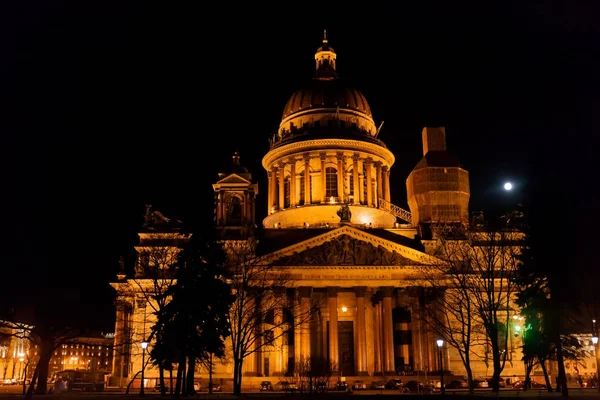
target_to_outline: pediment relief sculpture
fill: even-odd
[[[347,235],[341,235],[318,246],[280,258],[272,263],[275,265],[312,265],[316,266],[335,265],[411,265],[415,264],[413,261],[401,255],[395,251],[390,251],[380,245],[376,247],[372,244],[352,237]]]

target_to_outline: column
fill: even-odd
[[[257,377],[264,376],[264,360],[265,346],[262,346],[263,342],[262,335],[264,331],[264,323],[258,323],[255,328],[257,332],[252,332],[251,334],[255,335],[256,339],[255,347],[259,349],[255,353],[255,368]],[[262,315],[261,304],[260,299],[255,297],[252,306],[255,307],[254,314],[257,315]]]
[[[383,305],[382,321],[383,337],[383,348],[384,346],[383,357],[384,373],[387,375],[395,375],[395,368],[393,334],[392,303],[392,295],[395,287],[387,287],[382,287]]]
[[[336,370],[339,370],[338,343],[338,328],[337,299],[338,287],[328,287],[327,289],[329,317],[328,342],[328,351],[329,359]]]
[[[354,187],[353,196],[353,204],[359,204],[360,200],[360,193],[362,192],[362,188],[359,183],[358,165],[359,155],[360,154],[354,154],[352,158],[353,162],[353,177],[352,175],[353,183],[353,189]]]
[[[113,384],[121,386],[122,384],[122,379],[124,371],[123,368],[125,361],[124,362],[125,357],[123,353],[123,346],[127,339],[126,336],[126,326],[125,328],[126,321],[127,305],[117,299],[116,308],[115,337],[113,341],[114,348],[113,353],[113,364],[112,368]],[[8,365],[4,367],[8,369]]]
[[[376,178],[377,196],[374,202],[375,206],[379,208],[379,199],[383,197],[382,176],[382,164],[380,161],[376,161],[378,162],[375,162],[376,172]]]
[[[372,158],[368,158],[363,161],[364,165],[365,163],[366,173],[366,197],[367,197],[366,201],[366,205],[370,207],[372,207],[374,203],[373,204],[372,185],[372,170],[371,172],[372,164]]]
[[[311,198],[310,175],[310,155],[308,154],[304,154],[304,183],[303,181],[304,187],[304,205],[312,204],[311,203]]]
[[[244,191],[243,197],[242,212],[242,225],[247,225],[248,217],[249,213],[249,209],[248,204],[249,206],[248,197],[248,192],[246,188]]]
[[[285,165],[284,163],[280,164],[278,170],[279,192],[279,208],[280,210],[285,208],[285,192],[284,179],[285,175],[284,171]]]
[[[407,366],[409,364],[410,356],[410,345],[406,343],[402,343],[400,346],[400,354],[403,359],[403,367]],[[399,330],[405,333],[407,333],[412,330],[411,326],[408,322],[404,321],[404,322],[399,323],[398,331]],[[406,334],[405,337],[409,337]]]
[[[312,293],[312,287],[300,287],[298,291],[300,300],[300,306],[299,308],[301,321],[299,326],[300,332],[300,359],[305,359],[309,358],[311,354],[310,331],[310,317],[311,319],[310,301]]]
[[[357,313],[356,316],[356,333],[357,343],[355,347],[356,349],[356,358],[357,362],[356,371],[359,376],[364,376],[368,375],[367,363],[366,340],[365,302],[366,287],[364,286],[354,287],[356,298]]]
[[[274,294],[277,299],[274,304],[273,311],[274,315],[273,320],[273,327],[274,345],[272,350],[269,355],[271,375],[282,375],[285,370],[283,355],[283,312],[283,307],[285,303],[282,297],[285,293],[284,289],[277,286],[274,290]]]
[[[269,189],[270,189],[270,193],[271,201],[270,205],[269,214],[272,210],[276,210],[279,209],[279,205],[277,191],[277,167],[272,167],[271,172],[271,183]]]
[[[337,188],[338,186],[338,198],[340,202],[345,202],[344,184],[345,176],[344,171],[343,156],[343,152],[337,152],[336,156],[337,162],[337,177],[338,183]]]
[[[390,189],[390,171],[388,166],[384,166],[383,168],[384,174],[383,178],[384,180],[384,199],[389,202],[391,202]]]
[[[326,194],[326,154],[324,153],[320,153],[321,175],[321,202],[323,203],[327,203]]]
[[[383,375],[382,339],[382,330],[381,307],[381,293],[377,292],[373,295],[377,302],[373,304],[374,313],[374,330],[373,334],[374,338],[374,375]]]
[[[252,350],[256,350],[248,355],[244,360],[243,367],[243,376],[259,376],[258,373],[259,370],[257,365],[258,351],[256,351],[257,344],[256,342],[252,344]],[[256,303],[254,300],[250,300],[248,305],[251,307],[256,307]]]
[[[298,203],[297,197],[296,192],[297,194],[296,187],[296,161],[292,156],[289,160],[290,168],[290,207],[296,207]]]
[[[296,373],[297,369],[296,366],[301,362],[302,358],[302,353],[301,349],[302,345],[302,324],[303,320],[301,317],[301,301],[300,290],[296,289],[294,292],[293,320],[294,344],[294,358],[295,364],[294,369]]]

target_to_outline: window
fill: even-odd
[[[328,200],[331,197],[338,198],[338,186],[337,188],[338,183],[337,170],[331,166],[326,169],[326,189],[325,193]]]
[[[242,207],[240,198],[236,196],[232,196],[229,201],[227,205],[227,223],[230,225],[240,225],[242,221]]]
[[[289,208],[290,206],[290,178],[289,176],[284,179],[284,208]]]
[[[308,197],[306,197],[305,188],[305,180],[304,182],[306,170],[305,172],[304,170],[299,176],[300,176],[300,183],[299,181],[300,189],[299,197],[300,201],[300,204],[310,204],[311,202],[310,196],[310,192],[312,192],[312,181],[309,174],[309,192]]]
[[[354,196],[354,185],[353,170],[350,171],[349,180],[349,195]],[[354,201],[358,201],[358,197],[357,199]]]

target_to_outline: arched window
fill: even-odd
[[[311,202],[310,194],[312,191],[312,180],[309,174],[309,191],[308,196],[306,196],[305,189],[305,171],[303,171],[303,172],[299,174],[300,179],[299,182],[299,194],[300,204],[303,205],[310,204]]]
[[[241,225],[242,221],[242,207],[240,198],[236,196],[232,196],[229,200],[227,207],[227,225]]]
[[[290,178],[289,176],[284,179],[284,208],[289,208],[290,206]]]
[[[348,184],[349,190],[349,195],[354,197],[354,183],[353,174],[353,170],[351,170],[349,176],[349,186]],[[359,198],[355,199],[358,200],[358,199]]]
[[[326,198],[328,199],[331,197],[338,198],[338,181],[337,172],[336,168],[328,167],[326,170]]]

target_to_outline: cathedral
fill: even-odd
[[[261,221],[256,221],[258,185],[236,152],[233,156],[230,168],[218,173],[214,183],[214,218],[217,225],[242,239],[253,232],[260,234],[261,251],[268,255],[274,267],[285,268],[291,277],[290,288],[301,306],[317,296],[323,298],[317,320],[305,321],[304,326],[277,340],[275,346],[262,348],[244,361],[244,385],[258,386],[258,380],[288,374],[297,360],[310,356],[326,357],[334,362],[343,377],[394,376],[440,370],[440,360],[445,369],[457,375],[464,375],[464,368],[453,348],[443,345],[441,358],[436,335],[414,316],[419,305],[416,286],[424,267],[435,261],[428,227],[435,223],[462,224],[469,222],[469,173],[446,148],[445,127],[426,127],[422,129],[422,158],[405,179],[409,211],[392,203],[390,185],[395,156],[379,137],[381,126],[376,124],[366,97],[337,74],[337,53],[325,37],[314,55],[315,71],[310,85],[292,93],[283,109],[279,130],[269,140],[269,148],[262,158],[262,165],[268,175],[268,187],[264,189],[268,215]],[[134,276],[121,272],[112,286],[118,292],[113,381],[130,377],[141,367],[141,348],[135,344],[144,341],[152,324],[152,310],[140,292],[151,285],[144,275],[144,266],[151,262],[168,263],[177,253],[177,246],[187,239],[180,231],[181,223],[149,207],[136,249],[138,254]],[[491,376],[492,369],[484,360],[474,359],[473,369],[476,376]],[[226,364],[217,366],[216,376],[225,382],[232,377],[232,367]],[[522,362],[506,363],[504,375],[523,374]],[[145,379],[156,379],[159,373],[150,366],[146,370]],[[158,258],[153,252],[156,248],[167,249]],[[130,344],[124,337],[134,337]]]

